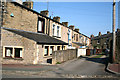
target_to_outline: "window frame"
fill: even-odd
[[[16,53],[13,54],[15,54],[14,57],[17,58],[23,58],[21,57],[16,57],[16,55],[15,57]],[[19,48],[14,48],[14,53],[15,51],[15,49],[21,49]],[[23,49],[21,48],[22,49],[22,53],[23,53]]]
[[[38,34],[39,33],[44,33],[45,27],[45,19],[38,17],[37,30]],[[43,22],[42,23],[42,31],[40,31],[38,30],[39,28],[39,21]]]
[[[10,58],[12,58],[12,56],[7,56],[6,57],[7,52],[6,48],[12,48],[10,47],[5,47],[5,57]],[[12,49],[12,55],[13,55],[13,47]]]
[[[52,53],[54,51],[54,46],[50,46],[50,50],[52,47]],[[51,53],[50,53],[51,56],[53,54]]]
[[[76,34],[76,41],[78,41],[78,34]]]
[[[3,58],[11,58],[15,59],[18,58],[22,59],[23,57],[24,51],[24,47],[20,46],[3,46]],[[21,48],[22,50],[22,57],[15,57],[15,48]],[[6,55],[6,48],[12,48],[12,56],[11,57],[7,56]]]
[[[49,46],[46,46],[44,48],[44,56],[49,56]],[[47,54],[45,54],[45,48],[47,47]]]
[[[57,37],[60,37],[60,26],[57,26]]]

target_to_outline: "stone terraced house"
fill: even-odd
[[[74,29],[74,25],[73,27],[72,25],[68,27],[68,22],[64,22],[60,23],[60,17],[57,16],[52,19],[49,16],[49,11],[46,10],[39,13],[33,10],[32,11],[33,6],[33,2],[32,1],[30,5],[24,2],[24,5],[21,4],[16,2],[7,2],[3,4],[5,8],[4,8],[2,25],[1,30],[1,45],[2,63],[5,64],[37,64],[48,63],[46,62],[50,59],[52,59],[52,52],[54,51],[61,50],[65,50],[72,47],[79,48],[82,46],[89,46],[90,42],[90,38],[80,33],[79,34],[79,29]],[[26,6],[27,4],[27,8]]]
[[[113,34],[108,31],[107,30],[107,34],[103,34],[103,36],[100,31],[98,35],[99,36],[95,36],[91,38],[91,44],[94,48],[98,49],[102,49],[102,51],[106,51],[104,50],[109,49],[110,53],[109,53],[111,58],[109,59],[112,59],[112,41],[113,39],[112,38]],[[116,54],[115,59],[116,57],[116,63],[120,63],[120,29],[117,29],[116,34],[116,49],[115,49],[116,51],[115,56]]]

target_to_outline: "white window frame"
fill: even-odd
[[[57,37],[60,37],[60,28],[61,27],[57,26]]]
[[[15,48],[22,48],[22,56],[17,58],[23,58],[24,51],[24,47],[20,46],[3,46],[3,57],[6,58],[6,50],[4,49],[8,48],[12,48],[12,56],[8,58],[16,58],[15,55]]]

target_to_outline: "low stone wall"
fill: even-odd
[[[63,62],[76,58],[77,58],[77,49],[72,49],[68,50],[54,51],[52,54],[52,64],[56,64],[58,61],[59,63]]]

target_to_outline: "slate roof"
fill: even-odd
[[[106,34],[99,36],[97,36],[90,39],[92,40],[99,40],[100,39],[112,37],[112,33],[108,33],[110,34]]]
[[[20,4],[16,2],[10,2],[12,3],[25,9],[27,9],[27,10],[37,14],[51,20],[57,23],[66,27],[70,29],[68,26],[66,26],[59,22],[55,20],[50,18],[50,17],[45,16],[40,13],[39,13],[36,11],[26,7],[26,6]],[[74,30],[72,31],[74,31],[90,39],[89,37],[81,33]],[[71,30],[72,30],[72,29],[71,28]]]
[[[14,33],[20,35],[29,39],[35,41],[39,44],[43,44],[56,45],[68,45],[68,43],[62,41],[55,38],[54,38],[42,33],[38,33],[27,31],[26,31],[15,29],[3,27],[1,28]]]

